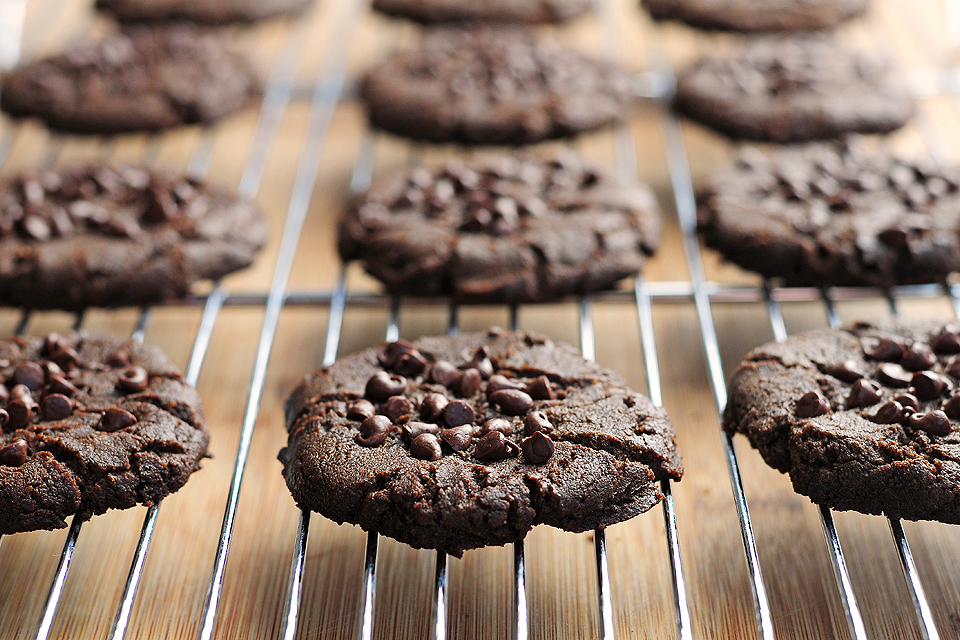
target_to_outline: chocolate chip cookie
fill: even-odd
[[[89,306],[144,305],[187,296],[193,283],[200,279],[216,279],[250,264],[267,239],[269,223],[257,207],[224,190],[192,178],[131,166],[87,165],[56,171],[48,170],[0,180],[0,305],[36,308],[78,309]]]
[[[724,430],[745,434],[770,466],[789,474],[795,489],[820,504],[841,510],[851,510],[913,520],[928,519],[960,524],[960,361],[960,324],[935,320],[859,322],[838,330],[821,330],[799,335],[780,343],[764,345],[750,353],[731,378],[729,402],[724,415]]]
[[[615,64],[534,40],[530,32],[475,27],[468,29],[441,28],[428,34],[421,48],[397,53],[371,70],[362,81],[362,93],[372,125],[397,134],[427,141],[520,145],[548,139],[570,136],[622,121],[631,113],[637,100],[630,74]]]
[[[364,194],[350,207],[341,223],[339,249],[344,260],[356,259],[393,294],[452,297],[463,302],[526,302],[545,301],[610,288],[622,279],[636,274],[659,242],[660,222],[653,194],[643,185],[624,183],[568,153],[550,161],[522,161],[508,157],[481,158],[467,163],[457,160],[435,170],[420,168],[393,176]]]
[[[851,18],[862,15],[869,6],[866,0],[642,0],[641,3],[655,20],[675,20],[703,29],[743,32],[773,32],[827,29]]]
[[[285,403],[289,443],[280,453],[286,481],[298,505],[341,523],[348,521],[419,548],[435,548],[460,557],[464,550],[489,545],[501,545],[523,539],[532,526],[543,523],[576,532],[617,523],[652,508],[661,498],[659,480],[680,478],[682,471],[672,428],[665,412],[629,389],[618,375],[582,358],[571,348],[535,335],[492,330],[487,333],[386,343],[343,359],[307,378]]]
[[[674,107],[681,113],[724,134],[736,138],[783,143],[820,139],[833,139],[845,133],[885,133],[901,127],[914,113],[914,102],[902,77],[887,60],[847,49],[825,35],[781,39],[761,38],[750,41],[726,55],[707,57],[679,74]]]
[[[210,123],[252,104],[259,95],[259,82],[248,60],[239,54],[226,51],[217,35],[183,24],[163,27],[132,27],[99,41],[81,43],[63,53],[34,62],[11,73],[3,80],[0,108],[16,117],[38,117],[53,128],[75,133],[113,134],[127,132],[160,130],[191,123]]]
[[[236,22],[250,23],[276,16],[299,14],[312,4],[312,0],[206,0],[199,2],[188,0],[96,0],[96,8],[111,14],[121,21],[143,22],[179,20],[218,25]]]
[[[397,17],[405,18],[426,24],[479,21],[505,23],[552,23],[561,22],[582,15],[590,9],[590,0],[495,0],[491,2],[476,2],[469,0],[373,0],[372,7],[380,12]]]
[[[960,167],[943,168],[930,163],[865,152],[860,145],[838,142],[812,144],[782,149],[768,156],[751,147],[744,150],[735,164],[719,172],[699,190],[699,225],[707,245],[720,251],[730,261],[768,277],[782,278],[787,285],[867,285],[884,286],[942,281],[948,273],[960,269]]]
[[[111,509],[154,504],[180,488],[198,467],[207,450],[209,435],[204,424],[200,399],[168,358],[158,349],[104,334],[84,333],[8,339],[0,344],[0,534],[63,527],[70,514],[85,520]]]

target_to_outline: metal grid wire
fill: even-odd
[[[348,54],[355,27],[366,4],[360,0],[340,0],[333,19],[336,23],[309,99],[309,119],[269,292],[232,294],[219,286],[201,300],[203,311],[185,376],[192,385],[197,382],[218,316],[225,306],[263,307],[264,314],[229,493],[198,634],[204,640],[214,635],[241,486],[281,311],[289,305],[327,308],[330,315],[322,363],[330,364],[336,359],[347,306],[389,306],[386,340],[400,337],[399,317],[403,301],[372,294],[347,292],[345,267],[332,291],[296,293],[287,289],[335,109],[345,95]],[[822,301],[830,325],[839,325],[834,300],[874,298],[879,292],[865,289],[823,290],[725,286],[707,281],[695,232],[695,205],[691,177],[679,122],[664,108],[661,123],[670,178],[690,276],[689,281],[651,283],[637,277],[632,290],[600,294],[579,302],[580,347],[587,359],[595,356],[592,302],[611,301],[636,308],[649,397],[658,405],[663,401],[653,323],[654,303],[693,303],[699,321],[716,408],[722,412],[726,396],[720,350],[712,309],[717,304],[764,302],[775,339],[784,340],[787,334],[780,303]],[[259,191],[269,153],[287,107],[294,98],[294,79],[306,36],[305,29],[292,25],[272,68],[251,147],[237,191],[245,198],[254,198]],[[773,639],[773,616],[765,590],[750,513],[731,437],[722,436],[755,603],[758,634],[765,640]],[[684,640],[693,638],[671,484],[664,481],[662,507],[673,586],[677,636]],[[851,636],[858,639],[867,637],[831,511],[822,507],[821,519]],[[149,507],[109,638],[116,640],[125,637],[160,506]],[[305,511],[300,514],[280,635],[285,639],[296,637],[311,515]],[[902,526],[892,519],[889,525],[925,639],[939,638]],[[83,523],[73,520],[34,638],[48,637]],[[602,529],[594,532],[598,590],[599,638],[615,637],[605,534]],[[378,538],[373,532],[367,538],[359,628],[362,639],[373,637]],[[525,549],[522,541],[514,545],[514,638],[529,638]],[[432,637],[445,639],[448,614],[446,555],[436,554]],[[881,293],[895,315],[898,299],[946,296],[960,318],[960,291],[931,285],[899,288]],[[376,137],[367,134],[355,159],[350,187],[355,193],[367,188],[373,175]],[[615,132],[615,153],[619,172],[630,178],[637,176],[636,142],[626,128]],[[651,97],[666,100],[673,74],[665,68],[639,76],[637,86]],[[187,170],[199,178],[207,172],[212,152],[212,135],[201,136]],[[595,7],[606,47],[616,47],[617,20],[609,5],[596,0]],[[934,157],[944,156],[928,125],[921,120],[920,128]],[[956,85],[954,75],[933,76],[933,94]],[[54,137],[43,163],[54,164],[64,142]],[[0,140],[0,164],[11,150],[13,134],[8,130]],[[132,337],[141,341],[151,314],[144,309]],[[449,306],[448,332],[458,332],[460,308]],[[959,33],[957,12],[948,6],[948,31]],[[26,310],[16,329],[18,334],[27,330],[33,314]],[[519,308],[510,307],[510,328],[519,328]],[[145,161],[157,155],[155,140],[147,146]],[[76,315],[74,328],[81,328],[84,314]],[[103,155],[110,155],[111,142],[103,142]]]

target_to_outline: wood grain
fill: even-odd
[[[653,320],[664,403],[676,424],[687,475],[673,487],[694,638],[757,638],[754,607],[698,319],[690,298],[656,299]],[[196,638],[253,376],[265,308],[259,304],[226,306],[217,319],[198,385],[206,405],[215,454],[186,486],[163,503],[128,638]],[[277,638],[280,628],[299,513],[286,491],[275,455],[285,440],[281,402],[301,377],[321,364],[329,315],[326,303],[288,305],[279,316],[242,486],[215,638]],[[223,283],[230,294],[262,294],[269,290],[301,157],[317,140],[309,139],[310,97],[318,77],[345,44],[348,87],[359,72],[391,49],[417,41],[417,29],[373,15],[363,7],[357,25],[344,24],[354,0],[323,0],[301,19],[227,31],[236,45],[252,53],[265,77],[279,56],[289,55],[296,90],[271,141],[257,199],[271,217],[275,234],[257,265]],[[736,445],[778,638],[843,638],[849,635],[816,509],[740,440]],[[183,170],[198,147],[210,142],[210,179],[236,186],[255,142],[257,112],[246,112],[208,131],[190,128],[155,137],[127,136],[106,140],[52,135],[36,124],[1,121],[0,133],[13,143],[2,174],[48,163],[144,158]],[[598,638],[597,589],[592,534],[574,535],[539,527],[526,540],[531,638]],[[145,510],[140,508],[100,516],[85,524],[50,637],[86,639],[108,636]],[[658,509],[607,530],[615,628],[621,638],[675,638],[674,602],[662,511]],[[334,109],[288,284],[292,293],[330,293],[341,269],[334,251],[335,230],[357,154],[368,137],[362,109],[350,98]],[[357,636],[365,537],[357,528],[312,517],[298,637],[335,639]],[[650,23],[633,0],[608,0],[600,14],[557,29],[542,29],[543,36],[620,59],[637,70],[685,64],[698,54],[731,44],[733,37]],[[916,638],[921,636],[885,519],[837,513],[837,524],[870,638]],[[449,563],[448,638],[509,638],[514,624],[512,548],[479,549]],[[893,53],[908,70],[939,68],[955,63],[958,43],[948,43],[938,0],[876,0],[868,19],[840,29],[840,35],[859,46]],[[0,638],[32,637],[66,533],[59,531],[7,536],[0,549]],[[434,554],[380,540],[375,638],[430,638]],[[662,201],[666,224],[663,248],[646,269],[654,291],[690,280],[675,214],[659,105],[647,103],[628,126],[642,179],[652,185]],[[954,527],[909,522],[907,532],[941,635],[956,638],[960,630],[960,537]],[[599,362],[617,369],[639,390],[647,388],[636,306],[628,294],[592,304]],[[112,28],[81,1],[31,0],[25,38],[25,56],[56,50],[73,39]],[[909,153],[935,152],[952,161],[960,151],[958,99],[936,96],[922,100],[919,119],[884,143]],[[747,350],[773,336],[765,305],[749,302],[712,305],[725,376]],[[200,319],[199,304],[153,309],[146,337],[186,367]],[[389,317],[383,302],[349,304],[339,351],[348,354],[382,340]],[[575,344],[580,340],[576,303],[521,308],[520,325]],[[413,146],[392,136],[376,135],[374,176],[419,160],[436,162],[463,149]],[[695,125],[683,125],[692,178],[701,179],[729,159],[733,145]],[[401,334],[408,338],[446,331],[447,309],[441,304],[407,304],[401,311]],[[784,302],[783,311],[789,332],[825,325],[825,310],[817,301]],[[83,326],[126,334],[136,325],[138,310],[88,312]],[[706,277],[724,285],[758,286],[757,278],[704,253]],[[508,309],[493,306],[460,309],[464,330],[509,323]],[[614,136],[604,131],[570,143],[590,158],[614,163]],[[843,319],[890,313],[884,299],[876,297],[837,304]],[[945,298],[902,300],[903,315],[952,315]],[[30,319],[30,333],[68,329],[75,319],[66,313],[41,313]],[[377,292],[376,283],[352,266],[347,277],[351,294]],[[21,318],[18,311],[1,311],[0,332],[10,335]],[[543,153],[557,143],[519,153]]]

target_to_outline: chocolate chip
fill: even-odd
[[[104,359],[105,364],[113,368],[125,368],[131,365],[129,353],[124,350],[117,350],[107,355]]]
[[[447,397],[439,393],[431,393],[421,402],[420,409],[420,414],[423,419],[433,422],[439,419],[449,402]]]
[[[881,406],[873,418],[873,421],[880,424],[891,424],[899,422],[903,415],[903,408],[898,401],[889,401]]]
[[[919,400],[913,394],[908,393],[899,395],[894,398],[895,401],[902,405],[905,411],[919,411]]]
[[[384,371],[378,371],[367,381],[365,389],[365,396],[375,401],[382,401],[392,396],[401,395],[406,388],[407,382],[405,378],[397,375],[392,375]]]
[[[830,407],[817,391],[810,391],[799,398],[795,406],[795,413],[798,418],[811,418],[826,414],[830,411]]]
[[[44,372],[45,378],[48,384],[52,376],[62,376],[64,372],[56,363],[48,360],[45,360],[39,363]]]
[[[469,447],[472,438],[473,430],[473,426],[461,426],[442,430],[439,435],[440,439],[448,445],[453,451],[458,452],[462,451]]]
[[[894,363],[883,363],[879,365],[878,376],[879,381],[888,387],[897,388],[904,388],[909,385],[913,375],[902,366]]]
[[[117,382],[117,388],[125,392],[138,392],[143,390],[147,387],[148,381],[148,373],[143,367],[137,366],[131,366],[122,372]]]
[[[523,383],[515,379],[509,378],[500,374],[493,374],[488,381],[486,391],[488,397],[493,393],[501,389],[518,389],[522,390],[526,388]]]
[[[441,430],[436,424],[427,423],[416,421],[410,421],[401,427],[401,430],[406,440],[411,441],[420,435],[425,433],[436,434]]]
[[[5,404],[9,400],[10,394],[6,386],[0,383],[0,404]]]
[[[467,403],[460,400],[455,400],[448,403],[443,411],[443,416],[446,423],[449,427],[455,427],[468,424],[472,424],[476,419],[475,410]]]
[[[32,402],[27,402],[20,397],[9,402],[6,408],[9,418],[6,427],[10,430],[16,430],[26,428],[35,416],[36,405]]]
[[[356,442],[361,445],[369,447],[378,446],[385,441],[389,433],[393,429],[393,424],[389,418],[383,415],[375,415],[364,419],[359,428],[359,434],[356,438]]]
[[[902,367],[911,371],[922,371],[930,368],[936,361],[934,354],[925,348],[919,348],[915,346],[906,352],[901,363]]]
[[[451,363],[444,361],[437,361],[430,369],[430,380],[434,383],[449,387],[460,374],[459,370]]]
[[[525,417],[523,422],[524,426],[524,435],[528,437],[539,431],[550,432],[553,430],[553,426],[543,411],[535,411],[530,413]]]
[[[79,356],[73,348],[68,347],[57,350],[50,354],[50,359],[53,361],[65,371],[71,371],[76,368],[79,363]]]
[[[840,365],[827,365],[823,368],[825,373],[845,382],[852,383],[866,376],[860,369],[856,361],[849,360]]]
[[[28,449],[26,441],[22,439],[17,439],[11,443],[0,448],[0,465],[11,467],[18,467],[25,463],[28,456]]]
[[[356,421],[362,421],[376,414],[375,406],[369,401],[365,399],[360,399],[348,405],[347,410],[347,418]]]
[[[386,342],[382,343],[378,351],[378,361],[385,369],[391,369],[402,354],[409,353],[417,350],[411,342],[402,339],[392,342]]]
[[[64,337],[57,333],[50,333],[45,337],[43,350],[45,354],[50,355],[57,351],[70,348],[70,345]]]
[[[424,460],[431,461],[439,460],[442,456],[442,451],[440,443],[436,435],[429,433],[423,433],[415,438],[411,443],[410,448],[410,453],[413,457]]]
[[[519,416],[526,413],[533,407],[533,399],[526,392],[514,389],[502,389],[491,394],[489,399],[491,403],[499,407],[504,414]]]
[[[552,400],[555,396],[551,387],[549,380],[544,374],[527,383],[526,391],[533,400]]]
[[[514,433],[513,424],[509,421],[502,418],[493,418],[485,422],[481,429],[481,434],[484,435],[492,431],[497,431],[509,436]]]
[[[489,379],[493,373],[494,369],[493,364],[489,357],[489,351],[486,346],[482,346],[475,352],[469,366],[476,369],[481,375],[484,380]]]
[[[860,379],[853,383],[847,402],[848,408],[866,407],[877,403],[880,399],[879,387],[874,382],[864,379]]]
[[[912,413],[908,419],[908,425],[915,430],[921,430],[934,435],[944,436],[949,434],[951,430],[950,420],[944,412],[939,410],[936,410],[924,413]]]
[[[523,457],[528,463],[538,465],[543,464],[551,458],[555,450],[555,445],[553,441],[541,431],[537,431],[531,436],[526,438],[521,441],[521,446]]]
[[[956,354],[960,353],[960,337],[958,334],[948,330],[944,330],[933,342],[931,346],[936,353],[941,354]]]
[[[398,424],[408,420],[413,409],[411,402],[405,396],[392,396],[385,401],[381,408],[381,413],[393,422]]]
[[[137,418],[131,413],[125,410],[115,407],[111,407],[106,410],[100,420],[96,427],[99,431],[112,432],[132,426],[138,422]]]
[[[943,409],[944,413],[951,419],[960,420],[960,395],[954,395],[944,404]]]
[[[943,390],[945,386],[943,379],[937,374],[931,371],[921,371],[913,376],[910,381],[912,393],[921,401],[925,401],[932,400],[938,397]]]
[[[866,356],[874,360],[900,363],[904,356],[904,347],[890,339],[881,338],[874,347],[866,351]]]
[[[62,394],[54,393],[46,396],[41,403],[41,408],[42,414],[45,420],[61,420],[68,417],[72,414],[74,407],[74,402]]]
[[[0,408],[0,428],[5,427],[9,421],[9,415],[6,410]]]
[[[12,381],[16,384],[21,384],[32,390],[37,390],[42,386],[45,380],[45,375],[43,369],[39,364],[32,362],[24,362],[17,365],[12,376]]]
[[[510,456],[516,445],[510,441],[499,431],[492,431],[481,437],[477,444],[474,453],[475,458],[483,460],[503,460]],[[510,447],[511,443],[514,447]]]
[[[483,385],[483,378],[481,373],[475,368],[469,368],[462,372],[458,380],[458,389],[460,394],[465,397],[473,397],[480,390]]]
[[[428,362],[426,358],[416,350],[399,355],[392,369],[397,373],[403,376],[414,377],[420,374],[426,369]]]
[[[953,378],[960,379],[960,358],[949,365],[946,370],[946,373],[953,377]]]

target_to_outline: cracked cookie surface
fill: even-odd
[[[858,322],[843,328],[813,331],[759,347],[750,353],[732,376],[723,426],[728,433],[744,433],[770,466],[789,474],[795,490],[819,504],[842,510],[851,510],[913,520],[927,519],[960,524],[960,330],[958,323],[937,320],[899,321]]]
[[[611,288],[620,280],[635,275],[660,242],[660,219],[655,197],[646,186],[616,179],[611,173],[587,164],[572,154],[563,154],[550,161],[521,160],[499,156],[452,161],[435,169],[418,168],[387,178],[356,200],[345,214],[340,224],[339,253],[344,260],[356,259],[394,295],[449,296],[464,302],[530,302],[550,300]]]
[[[0,534],[66,527],[65,518],[71,515],[86,520],[109,509],[154,504],[182,486],[199,467],[209,440],[198,395],[168,358],[158,349],[104,334],[85,333],[10,339],[0,345]]]
[[[641,4],[647,9],[655,20],[676,20],[698,28],[750,33],[813,30],[831,28],[846,20],[864,14],[868,5],[867,0],[655,0],[641,0]]]
[[[661,498],[659,480],[680,478],[682,470],[671,424],[664,410],[628,388],[618,375],[584,359],[573,349],[536,335],[494,331],[387,344],[347,357],[307,378],[286,402],[289,442],[280,453],[286,481],[297,504],[339,522],[351,522],[419,548],[435,548],[460,557],[466,549],[521,540],[534,525],[542,523],[572,531],[582,531],[623,521],[653,507]]]
[[[227,51],[217,35],[185,23],[166,26],[132,26],[98,41],[83,42],[62,53],[33,62],[10,73],[3,80],[0,107],[16,117],[39,117],[53,128],[69,132],[104,134],[160,130],[192,123],[210,123],[251,105],[260,95],[260,85],[249,60],[239,54]]]
[[[852,285],[885,286],[943,281],[948,274],[960,269],[960,168],[866,151],[857,141],[814,143],[783,148],[767,155],[752,147],[743,148],[735,164],[716,173],[698,191],[698,228],[707,245],[721,252],[729,261],[767,277],[782,278],[788,286]]]
[[[438,28],[430,31],[420,48],[401,51],[382,62],[364,76],[361,91],[372,125],[399,135],[436,142],[522,145],[555,138],[567,137],[624,121],[632,112],[638,101],[631,74],[617,64],[536,40],[531,33],[518,29],[476,27],[468,28]]]
[[[268,221],[258,207],[223,189],[190,177],[128,165],[107,166],[95,164],[55,170],[42,170],[0,180],[0,306],[21,306],[31,308],[77,309],[89,306],[143,305],[185,297],[196,280],[215,280],[250,264],[268,237]]]

